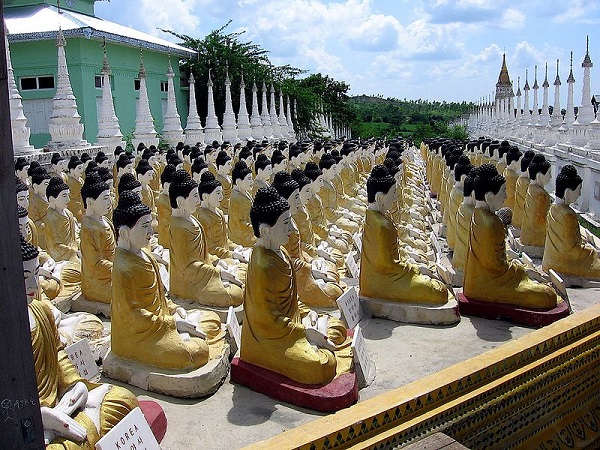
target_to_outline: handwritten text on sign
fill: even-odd
[[[100,373],[100,369],[96,364],[87,339],[82,339],[64,349],[70,360],[77,370],[80,376],[88,380],[92,380],[94,378]]]
[[[337,300],[338,306],[342,313],[342,315],[346,322],[349,328],[354,328],[360,321],[363,317],[363,313],[355,287],[351,287],[350,289],[340,296]]]
[[[96,443],[96,450],[160,450],[160,446],[156,440],[141,410],[138,407],[133,410],[103,437]]]

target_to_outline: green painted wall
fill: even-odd
[[[68,38],[65,50],[71,82],[85,130],[84,137],[88,142],[95,143],[98,126],[96,102],[102,95],[102,90],[95,87],[95,76],[100,74],[102,63],[102,46],[100,41],[75,38]],[[115,108],[123,135],[131,134],[135,127],[136,103],[140,93],[134,89],[134,80],[139,72],[140,56],[139,49],[107,42],[107,53],[112,72],[112,85]],[[20,88],[19,78],[24,76],[51,75],[57,76],[57,53],[55,41],[48,41],[10,43],[11,57],[17,84]],[[144,50],[144,59],[147,75],[146,79],[151,111],[155,121],[155,130],[160,133],[163,124],[162,100],[167,98],[167,93],[160,91],[161,81],[167,81],[168,55],[154,51]],[[188,113],[189,89],[180,87],[177,56],[172,58],[175,74],[174,84],[178,109],[184,128]],[[56,89],[34,91],[21,91],[22,99],[33,99],[52,98]],[[45,132],[31,135],[31,144],[37,148],[42,147],[50,140],[50,135]]]

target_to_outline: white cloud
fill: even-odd
[[[521,11],[517,9],[510,8],[505,11],[502,17],[501,23],[501,27],[506,28],[522,28],[525,24],[525,18],[526,20],[525,14]]]
[[[135,13],[140,15],[145,25],[145,31],[151,34],[158,35],[164,38],[172,40],[177,38],[167,36],[157,28],[172,30],[193,36],[198,30],[200,24],[200,20],[195,12],[198,5],[197,0],[169,0],[167,7],[164,0],[140,0],[139,8]]]

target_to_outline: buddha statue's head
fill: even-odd
[[[34,192],[41,197],[47,200],[46,194],[46,190],[49,184],[50,176],[45,169],[41,167],[36,167],[38,168],[33,169],[31,176],[32,188]]]
[[[394,177],[395,182],[399,185],[402,181],[402,173],[395,160],[389,157],[386,157],[383,163],[383,164],[387,169],[389,174]]]
[[[508,169],[517,172],[520,167],[520,161],[522,157],[522,153],[517,146],[510,146],[504,156],[504,160],[506,164]]]
[[[273,182],[271,186],[276,189],[279,194],[288,201],[290,207],[290,211],[293,215],[302,204],[300,197],[300,187],[296,181],[295,182],[289,173],[281,171],[275,174]]]
[[[543,187],[550,181],[551,175],[551,165],[549,161],[547,161],[544,155],[538,152],[533,158],[530,163],[528,167],[528,171],[530,179],[532,184],[536,184]]]
[[[222,185],[215,177],[212,173],[207,171],[202,174],[200,182],[198,186],[198,191],[201,201],[202,207],[213,210],[219,207],[224,197]]]
[[[180,170],[184,169],[184,163],[175,153],[168,158],[168,164],[173,164],[176,168],[176,170]]]
[[[462,187],[466,178],[468,173],[470,172],[473,167],[470,160],[468,156],[464,155],[460,155],[457,162],[454,168],[454,179],[458,187]]]
[[[303,154],[304,154],[299,145],[293,144],[294,145],[290,146],[289,153],[289,164],[293,167],[300,167],[303,161]]]
[[[254,158],[251,150],[246,146],[240,150],[238,157],[239,155],[239,160],[245,162],[248,167],[252,167],[254,163]]]
[[[67,165],[68,163],[66,159],[58,153],[54,153],[52,157],[51,158],[51,164],[53,172],[58,174],[59,173],[63,172],[67,169]]]
[[[134,174],[134,159],[125,153],[121,153],[116,163],[117,171],[117,178],[121,178],[125,173],[129,173]]]
[[[58,211],[64,211],[70,201],[70,193],[69,186],[59,177],[52,177],[49,182],[46,191],[46,196],[49,203],[49,207],[57,210]]]
[[[270,182],[273,174],[273,167],[268,157],[264,154],[258,154],[258,155],[254,164],[255,169],[256,173],[256,178],[265,182]]]
[[[396,182],[393,176],[389,172],[385,165],[376,165],[372,170],[367,182],[367,198],[370,209],[374,209],[382,213],[385,213],[390,210],[397,198],[396,191]]]
[[[38,249],[25,240],[22,233],[20,237],[22,258],[23,264],[23,272],[25,284],[25,291],[28,305],[38,296],[39,282],[39,253]]]
[[[204,158],[208,165],[213,165],[214,167],[217,156],[218,153],[215,147],[211,145],[207,145],[204,150]]]
[[[126,191],[133,191],[139,195],[142,190],[142,185],[131,172],[126,172],[120,177],[117,189],[119,196]]]
[[[19,205],[17,205],[19,231],[21,235],[26,236],[28,233],[28,210]]]
[[[194,213],[200,204],[200,196],[198,190],[198,184],[191,177],[187,171],[183,170],[178,170],[173,174],[171,183],[169,187],[169,198],[172,209],[172,213],[177,216],[183,217],[187,217]]]
[[[523,156],[520,161],[521,176],[525,176],[529,178],[529,175],[528,168],[532,160],[535,155],[535,152],[531,150],[527,150]]]
[[[238,161],[232,171],[232,182],[236,190],[241,191],[239,192],[247,193],[251,191],[254,182],[252,172],[250,168],[248,167],[244,161]]]
[[[98,153],[95,158],[95,162],[99,165],[97,166],[100,167],[110,168],[110,160],[108,156],[103,152],[98,152]]]
[[[188,145],[184,145],[184,147],[181,152],[181,159],[185,162],[187,162],[191,164],[191,159],[190,154],[191,156],[191,147]]]
[[[138,181],[140,182],[143,187],[147,186],[152,180],[154,176],[154,171],[152,167],[147,159],[141,159],[135,169]]]
[[[324,179],[322,171],[319,168],[316,163],[312,162],[308,162],[304,170],[304,174],[311,180],[311,187],[313,195],[315,195],[319,193],[324,184]]]
[[[221,144],[220,149],[220,151],[224,151],[231,159],[232,157],[234,148],[229,141],[225,141]]]
[[[271,157],[271,161],[273,173],[276,173],[280,171],[287,171],[288,167],[288,161],[280,150],[275,150]]]
[[[114,151],[113,153],[115,161],[117,161],[121,154],[125,153],[124,149],[119,145],[117,146],[116,146]]]
[[[176,170],[175,166],[171,164],[167,164],[164,169],[160,177],[161,184],[162,188],[162,194],[168,195],[169,191],[169,187],[172,180],[172,177]]]
[[[86,152],[85,152],[81,155],[80,159],[83,164],[83,167],[84,173],[87,168],[90,162],[95,162],[91,156]]]
[[[505,179],[502,175],[498,174],[496,167],[492,164],[483,164],[477,171],[474,181],[474,187],[476,203],[477,207],[485,208],[492,212],[495,212],[502,207],[506,198],[506,186]]]
[[[183,142],[179,141],[181,142],[178,142],[175,148],[175,153],[176,151],[177,156],[183,160],[183,150],[185,146]]]
[[[18,178],[24,182],[27,180],[28,175],[28,171],[30,167],[30,163],[23,157],[18,157],[15,163],[15,174]]]
[[[16,194],[17,204],[27,210],[29,207],[29,191],[28,187],[22,180],[15,176]]]
[[[117,206],[113,212],[113,223],[117,240],[117,245],[121,248],[139,254],[143,248],[148,246],[153,235],[152,218],[151,211],[141,200],[138,194],[132,191],[126,191],[119,195],[119,201]]]
[[[335,167],[337,164],[335,158],[328,153],[324,153],[320,158],[319,163],[319,168],[322,172],[325,180],[330,182],[334,177],[336,173],[336,169]]]
[[[579,176],[575,167],[569,164],[564,166],[556,179],[556,187],[555,191],[557,202],[560,200],[563,204],[568,205],[575,203],[581,194],[583,179]]]
[[[474,206],[475,202],[474,181],[479,169],[475,167],[472,167],[469,172],[465,178],[463,185],[463,194],[464,198],[463,201],[465,204]]]
[[[320,141],[316,141],[313,148],[313,154],[315,155],[317,159],[320,159],[323,155],[325,153],[325,149],[323,143]]]
[[[84,173],[86,178],[89,174],[93,173],[97,173],[99,168],[98,164],[93,160],[87,161],[87,165],[84,164],[85,168]]]
[[[215,162],[217,171],[221,176],[225,177],[229,177],[231,173],[232,167],[232,162],[231,158],[226,151],[222,150],[218,154]]]
[[[291,217],[289,204],[273,187],[266,187],[258,190],[255,196],[250,212],[250,218],[253,229],[254,235],[258,238],[257,245],[261,245],[273,251],[277,251],[289,242],[289,237],[295,230],[294,224]]]
[[[106,167],[99,167],[97,173],[103,181],[109,183],[112,187],[113,183],[113,175],[112,170]]]
[[[510,150],[511,146],[509,142],[505,140],[503,140],[497,150],[497,160],[504,162],[505,162],[505,154]]]
[[[191,167],[192,177],[193,180],[199,183],[201,178],[202,174],[208,171],[208,166],[205,161],[203,157],[196,157]]]
[[[307,177],[301,169],[294,169],[291,173],[291,177],[298,184],[299,188],[299,197],[303,205],[306,205],[313,195],[312,190],[312,184],[311,180]]]
[[[146,146],[143,142],[140,142],[136,148],[135,151],[136,156],[140,156],[147,147]]]
[[[76,179],[81,177],[83,173],[85,168],[84,164],[77,156],[73,155],[68,162],[68,170],[69,176]]]
[[[85,180],[81,189],[81,193],[86,215],[92,217],[99,219],[109,213],[112,205],[111,190],[111,186],[107,183],[102,181],[101,177],[97,174],[90,174]]]

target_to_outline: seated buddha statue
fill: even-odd
[[[299,231],[294,222],[294,230],[289,238],[288,243],[284,245],[291,259],[297,277],[298,295],[299,300],[308,306],[321,307],[336,307],[336,300],[344,292],[339,282],[339,277],[335,265],[327,265],[321,260],[310,257],[302,248]],[[278,172],[275,176],[272,186],[290,204],[290,213],[293,221],[293,215],[301,204],[299,186],[287,172]]]
[[[46,190],[49,206],[48,211],[44,219],[45,225],[44,231],[45,235],[46,248],[50,256],[56,261],[70,261],[76,263],[80,263],[79,252],[79,225],[72,213],[67,209],[70,199],[70,193],[68,185],[58,177],[52,177]]]
[[[172,177],[176,170],[175,166],[171,164],[168,164],[163,171],[160,178],[162,186],[162,190],[158,197],[156,205],[157,205],[158,227],[158,243],[165,248],[170,248],[170,241],[169,230],[172,211],[169,196],[169,188]]]
[[[270,160],[267,156],[263,154],[259,154],[256,159],[254,165],[255,173],[256,173],[253,186],[252,195],[254,196],[257,190],[262,187],[268,187],[270,182],[273,175],[273,167]]]
[[[550,196],[544,187],[549,181],[551,177],[551,165],[542,154],[536,154],[529,165],[528,171],[531,181],[529,185],[525,199],[520,239],[522,245],[540,247],[544,247],[545,243],[546,227],[546,217],[551,204],[551,200]]]
[[[447,229],[446,233],[448,246],[453,250],[456,240],[456,219],[458,210],[463,200],[464,182],[467,175],[473,167],[470,162],[470,159],[465,155],[461,155],[454,169],[455,184],[450,194],[450,198],[448,210]]]
[[[280,171],[288,171],[288,161],[280,149],[275,149],[270,159],[272,167],[272,173],[276,173]]]
[[[252,168],[254,165],[254,158],[253,154],[251,150],[248,146],[244,146],[243,148],[240,148],[238,153],[237,154],[237,159],[238,161],[242,161],[248,166],[246,167]]]
[[[113,262],[111,316],[111,352],[122,358],[162,369],[179,370],[191,370],[204,366],[212,357],[221,353],[224,337],[218,316],[214,312],[202,311],[187,311],[166,299],[159,272],[158,264],[147,248],[153,234],[151,212],[135,192],[125,191],[121,197],[113,215],[117,246]]]
[[[245,247],[252,247],[256,241],[250,222],[249,212],[252,202],[251,192],[253,183],[252,174],[249,168],[242,162],[237,162],[234,173],[232,173],[233,187],[229,203],[228,232],[229,240],[238,245]]]
[[[221,184],[223,188],[223,198],[220,208],[226,216],[229,214],[229,204],[232,193],[233,184],[231,176],[232,166],[232,162],[231,157],[223,150],[219,152],[215,161],[217,173],[216,178]]]
[[[114,179],[114,184],[115,188],[118,188],[118,185],[122,176],[127,173],[134,175],[135,171],[134,167],[135,165],[135,158],[125,153],[121,153],[115,165],[116,171]]]
[[[556,199],[550,208],[547,218],[546,238],[542,266],[545,271],[552,269],[562,274],[574,277],[598,281],[600,280],[600,256],[597,248],[582,237],[577,215],[570,205],[576,202],[581,193],[583,179],[578,175],[574,165],[565,165],[556,179]]]
[[[67,182],[71,195],[70,201],[67,208],[72,212],[76,219],[80,222],[83,216],[83,206],[81,198],[81,188],[83,184],[83,179],[82,177],[84,169],[84,163],[76,156],[72,156],[68,163]]]
[[[299,383],[310,385],[325,385],[339,375],[349,372],[352,368],[350,342],[345,328],[341,321],[326,316],[320,319],[317,313],[304,306],[297,298],[297,278],[291,258],[283,248],[294,230],[288,203],[272,187],[257,191],[250,213],[253,228],[257,241],[248,268],[244,307],[244,319],[240,355],[242,361],[273,371]],[[319,342],[308,340],[314,332],[326,337]],[[321,348],[328,342],[330,349]]]
[[[557,295],[553,288],[548,285],[535,281],[529,277],[526,267],[517,260],[507,261],[505,238],[506,234],[504,225],[495,212],[503,206],[506,194],[505,181],[492,164],[484,164],[477,173],[474,183],[476,206],[472,216],[468,251],[464,274],[464,295],[468,298],[486,302],[511,304],[528,308],[549,309],[557,307]]]
[[[325,217],[323,203],[319,195],[324,183],[322,172],[314,162],[308,162],[303,173],[311,180],[311,188],[312,194],[306,206],[311,220],[314,233],[318,236],[321,241],[325,241],[332,247],[337,249],[343,253],[348,253],[351,248],[352,235],[348,232],[340,229],[329,224]]]
[[[110,304],[112,298],[111,285],[111,280],[115,247],[114,231],[111,223],[106,217],[110,210],[112,202],[109,184],[102,181],[98,175],[92,174],[86,178],[81,191],[81,195],[85,209],[85,215],[81,222],[80,242],[81,252],[81,272],[82,276],[81,285],[82,293],[86,300]]]
[[[153,227],[158,227],[158,217],[155,199],[156,194],[151,187],[150,184],[155,176],[155,172],[147,159],[141,159],[138,163],[135,170],[137,178],[141,185],[141,191],[140,195],[143,203],[147,205],[152,212],[153,220]]]
[[[30,207],[29,196],[29,187],[24,183],[19,178],[15,177],[16,195],[17,205],[23,208],[27,215],[26,232],[22,233],[28,242],[38,249],[39,245],[39,237],[36,225],[29,216],[28,211]]]
[[[389,209],[392,205],[396,198],[396,182],[383,165],[377,165],[373,169],[367,184],[369,206],[363,227],[363,242],[360,266],[360,296],[393,302],[436,305],[444,305],[454,296],[442,282],[431,277],[432,273],[427,269],[408,262],[399,255],[397,232],[394,223],[387,215]]]
[[[455,220],[454,245],[452,257],[452,265],[456,272],[464,271],[469,245],[471,219],[475,206],[474,180],[479,168],[472,168],[468,174],[464,179],[463,186],[463,200],[457,211]]]
[[[504,205],[512,210],[514,215],[516,186],[518,176],[518,172],[520,165],[520,161],[522,154],[517,146],[510,146],[504,155],[504,159],[506,167],[504,170],[503,175],[506,180],[507,198]]]
[[[24,157],[18,157],[15,162],[15,175],[23,184],[29,185],[28,170],[29,172],[30,164]]]
[[[216,307],[238,306],[242,303],[243,281],[236,277],[237,270],[235,266],[224,267],[216,263],[216,258],[211,256],[208,251],[203,229],[199,222],[193,215],[201,204],[197,185],[186,171],[181,170],[174,173],[169,189],[169,194],[172,210],[170,230],[170,292],[173,296]]]
[[[80,377],[64,350],[55,322],[55,318],[47,303],[35,300],[38,289],[37,273],[39,269],[38,250],[22,239],[21,245],[31,339],[46,449],[94,449],[95,443],[138,405],[136,397],[126,389],[114,385],[92,383]]]
[[[528,170],[528,167],[535,153],[531,150],[527,150],[520,161],[520,173],[515,185],[515,194],[512,224],[515,228],[521,228],[523,223],[525,199],[530,181]]]
[[[49,172],[50,176],[62,178],[63,182],[67,183],[67,176],[65,172],[67,169],[68,162],[63,156],[56,152],[51,156],[51,162]]]
[[[506,154],[507,154],[511,147],[508,141],[504,140],[496,150],[497,154],[496,168],[497,168],[499,174],[503,174],[507,166],[506,158]]]
[[[29,216],[37,228],[39,241],[38,244],[41,248],[46,249],[45,238],[45,218],[47,214],[49,206],[46,194],[46,190],[50,180],[50,175],[41,166],[33,170],[31,177],[31,192],[29,206],[28,210]]]
[[[130,172],[126,172],[121,175],[119,180],[117,188],[117,193],[119,197],[123,192],[128,191],[133,191],[141,197],[142,190],[142,186],[140,182],[139,182],[134,174]]]
[[[228,239],[227,230],[227,222],[223,214],[219,209],[223,196],[223,190],[221,184],[211,173],[207,171],[202,175],[201,180],[198,186],[198,190],[201,201],[200,207],[196,210],[195,215],[202,227],[206,241],[208,253],[214,257],[220,259],[231,259],[236,245]]]
[[[194,161],[191,167],[191,171],[192,179],[198,183],[200,182],[201,177],[203,173],[208,172],[208,166],[202,157],[197,157]]]

